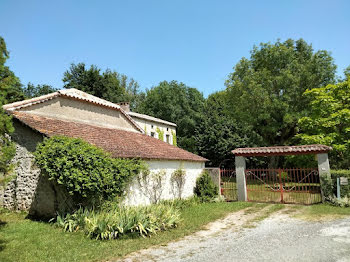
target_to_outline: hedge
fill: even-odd
[[[331,175],[333,186],[333,192],[336,197],[337,189],[337,178],[340,177],[347,177],[350,183],[350,174],[350,170],[331,170]],[[349,185],[341,185],[341,189],[340,191],[342,199],[343,197],[347,197],[350,198],[350,185],[349,183]]]

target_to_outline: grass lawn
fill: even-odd
[[[232,202],[230,203],[223,202],[219,203],[206,203],[184,208],[181,212],[182,216],[182,221],[178,228],[168,231],[162,232],[149,238],[129,238],[107,241],[102,241],[92,240],[88,238],[81,232],[71,233],[63,232],[62,230],[44,222],[33,221],[25,219],[26,213],[0,213],[0,261],[93,261],[104,260],[110,258],[123,256],[127,254],[153,245],[164,244],[168,242],[192,233],[201,229],[201,227],[209,222],[225,216],[227,214],[254,205],[253,203],[241,202]]]
[[[305,206],[294,206],[295,209],[300,209],[300,212],[294,217],[309,220],[314,221],[331,220],[341,218],[348,216],[350,216],[350,208],[345,208],[333,206],[326,204],[315,204],[317,205]]]

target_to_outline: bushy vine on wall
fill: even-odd
[[[161,139],[159,140],[164,141],[164,131],[157,127],[156,130],[156,131],[158,134],[158,139]]]
[[[173,145],[176,146],[177,146],[177,139],[176,135],[174,131],[171,131],[172,136],[173,140]]]
[[[58,136],[46,139],[38,145],[34,154],[37,165],[41,168],[43,175],[63,186],[69,193],[78,199],[98,200],[105,199],[111,199],[118,196],[122,196],[127,185],[131,178],[139,173],[144,167],[144,163],[140,160],[112,158],[110,155],[101,149],[86,142],[81,139]]]

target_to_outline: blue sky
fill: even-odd
[[[261,1],[187,0],[169,1],[165,0],[123,1],[32,1],[0,0],[0,35],[5,38],[11,57],[7,63],[24,84],[31,82],[35,84],[49,84],[57,88],[62,88],[62,76],[72,63],[84,62],[89,65],[94,64],[103,69],[109,68],[132,77],[140,83],[142,89],[149,88],[164,80],[177,80],[200,90],[206,96],[212,92],[224,89],[224,82],[234,65],[243,57],[248,57],[253,45],[270,41],[304,38],[307,42],[312,43],[315,50],[322,49],[330,51],[338,67],[338,74],[342,75],[344,69],[350,65],[350,1],[345,0],[313,1],[299,0]]]

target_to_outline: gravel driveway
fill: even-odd
[[[259,214],[246,214],[242,211],[234,213],[222,220],[211,223],[207,229],[201,231],[177,241],[172,242],[165,246],[155,247],[133,253],[123,259],[122,261],[239,261],[341,261],[350,261],[350,218],[336,220],[325,222],[315,222],[305,221],[293,218],[288,213],[281,211],[258,223],[252,228],[243,227],[245,223],[250,220]]]

